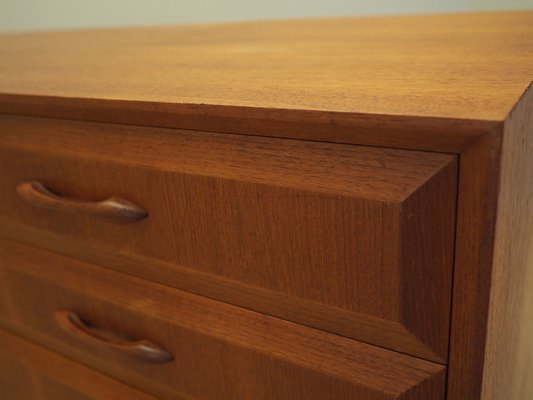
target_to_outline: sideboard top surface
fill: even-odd
[[[143,103],[146,109],[162,104],[174,106],[220,107],[226,109],[237,107],[284,110],[289,112],[312,111],[368,115],[434,117],[458,120],[503,121],[533,80],[533,12],[494,13],[391,17],[368,17],[310,20],[252,22],[245,23],[86,30],[55,32],[13,33],[0,35],[0,112],[5,112],[5,104],[16,97],[22,111],[24,102],[59,98],[74,102],[82,100]]]

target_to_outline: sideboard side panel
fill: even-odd
[[[533,391],[532,369],[533,365],[533,176],[533,89],[530,87],[505,122],[502,146],[500,176],[491,287],[482,392],[482,399],[487,400],[509,399],[516,400],[531,398]]]

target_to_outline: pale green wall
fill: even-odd
[[[14,31],[74,28],[105,26],[163,24],[289,18],[331,16],[449,12],[509,9],[533,9],[533,0],[372,0],[368,1],[352,0],[222,0],[215,1],[195,0],[84,0],[0,0],[0,31]]]

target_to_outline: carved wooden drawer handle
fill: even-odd
[[[83,341],[100,344],[132,357],[143,362],[159,364],[171,362],[174,358],[170,353],[147,340],[142,340],[130,341],[117,338],[106,332],[105,333],[96,328],[90,327],[80,319],[76,313],[68,310],[59,310],[54,313],[54,318],[61,329],[70,335],[75,337]]]
[[[143,210],[137,206],[125,200],[116,197],[112,197],[106,200],[95,202],[89,202],[78,199],[66,198],[61,197],[49,191],[42,183],[34,181],[20,184],[17,188],[18,194],[27,202],[33,206],[40,208],[85,215],[105,220],[114,223],[125,224],[135,222],[145,218],[149,215]]]

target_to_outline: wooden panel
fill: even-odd
[[[174,398],[179,393],[193,398],[220,399],[325,399],[355,398],[359,400],[396,399],[444,399],[444,366],[382,349],[212,300],[47,252],[35,250],[25,245],[2,240],[0,248],[0,269],[3,273],[3,289],[9,292],[12,305],[10,314],[1,316],[2,323],[58,351],[164,399]],[[85,342],[64,333],[54,321],[54,311],[65,309],[72,310],[94,326],[131,339],[148,339],[175,355],[175,361],[161,364],[139,362],[104,345]]]
[[[525,399],[533,396],[533,314],[533,91],[529,90],[512,112],[505,124],[501,152],[497,217],[494,244],[494,253],[485,354],[482,398],[487,400],[510,399]]]
[[[521,138],[527,150],[527,124],[521,125],[528,114],[515,108],[509,120],[507,115],[531,81],[532,12],[520,13],[396,18],[392,17],[211,26],[14,35],[3,36],[0,45],[0,61],[0,111],[8,113],[229,132],[460,153],[460,192],[448,398],[479,400],[483,385],[485,397],[518,396],[529,391],[527,339],[532,329],[524,321],[528,315],[530,270],[527,240],[528,204],[527,189],[512,195],[513,175],[527,177],[527,153],[519,155]],[[400,333],[383,322],[320,304],[311,304],[248,286],[236,287],[233,281],[216,280],[170,262],[114,253],[114,249],[68,238],[54,232],[2,220],[0,232],[119,269],[237,303],[350,336],[366,340],[395,345]],[[188,70],[206,77],[180,92],[192,74],[173,75],[188,66],[192,55],[211,58],[200,68]],[[502,214],[513,203],[524,212],[524,218]],[[142,65],[144,54],[151,48],[157,55],[150,66]],[[0,313],[10,303],[0,292]],[[292,43],[291,52],[277,52],[282,44]],[[234,50],[213,57],[215,49]],[[133,56],[142,64],[121,62]],[[414,345],[408,340],[403,340],[402,350]],[[186,49],[178,54],[167,50],[171,48]],[[503,146],[502,165],[500,177],[500,153]],[[497,201],[504,203],[497,215]],[[228,68],[236,60],[240,68]],[[412,354],[426,353],[416,347]],[[244,76],[243,80],[227,78],[231,76]],[[89,72],[82,73],[87,65],[93,66]],[[268,67],[276,60],[275,71]],[[304,50],[312,43],[313,52]],[[153,67],[157,74],[145,72]],[[197,94],[198,101],[187,96]],[[500,184],[504,193],[498,197]],[[321,311],[310,315],[308,310]]]
[[[107,400],[111,399],[122,400],[149,400],[154,398],[108,377],[36,345],[0,328],[0,391],[2,400]]]
[[[0,94],[0,109],[1,113],[50,117],[64,119],[117,123],[122,124],[186,129],[250,135],[257,135],[352,144],[458,153],[485,134],[501,130],[501,121],[459,120],[448,118],[420,117],[416,116],[394,116],[374,114],[328,112],[309,110],[299,110],[295,116],[294,110],[254,108],[231,106],[187,105],[176,105],[165,103],[150,103],[149,107],[143,102],[118,100],[74,99],[57,97]]]
[[[448,155],[217,134],[17,118],[1,118],[0,164],[3,170],[13,172],[0,178],[4,190],[0,194],[0,215],[4,232],[14,236],[22,224],[74,238],[104,252],[120,252],[119,268],[124,270],[129,258],[145,277],[369,342],[437,361],[446,360],[449,315],[456,177],[455,157]],[[62,195],[94,201],[116,196],[132,202],[148,212],[148,219],[125,226],[107,223],[81,215],[74,215],[35,208],[23,201],[15,190],[22,182],[42,181],[49,189]],[[42,246],[45,232],[34,236]],[[157,270],[169,270],[165,276]]]
[[[157,105],[165,103],[174,105],[199,104],[269,109],[290,109],[297,119],[299,110],[335,111],[345,113],[423,116],[476,120],[502,120],[530,82],[533,65],[533,12],[363,18],[262,22],[174,27],[94,30],[30,34],[5,34],[0,37],[0,92],[7,94],[41,95],[68,98],[82,108],[77,98],[144,102],[143,110],[159,111]]]
[[[531,385],[531,313],[531,202],[532,181],[531,176],[531,98],[533,94],[530,87],[510,114],[509,118],[500,130],[484,137],[461,153],[458,217],[457,253],[454,277],[454,287],[449,368],[448,396],[449,400],[506,398],[520,400],[529,396]]]
[[[459,195],[457,213],[457,228],[456,253],[453,282],[453,293],[449,364],[448,399],[458,400],[469,399],[476,400],[481,399],[481,380],[482,376],[488,304],[490,289],[490,281],[494,224],[494,217],[496,206],[497,183],[494,177],[498,175],[498,145],[500,138],[499,133],[484,137],[461,154],[460,161]]]
[[[41,34],[2,35],[0,41],[0,112],[143,125],[298,138],[326,141],[441,151],[460,152],[485,134],[500,131],[502,122],[531,81],[532,55],[532,12],[362,18],[163,28],[121,29]],[[290,51],[278,51],[290,45]]]

